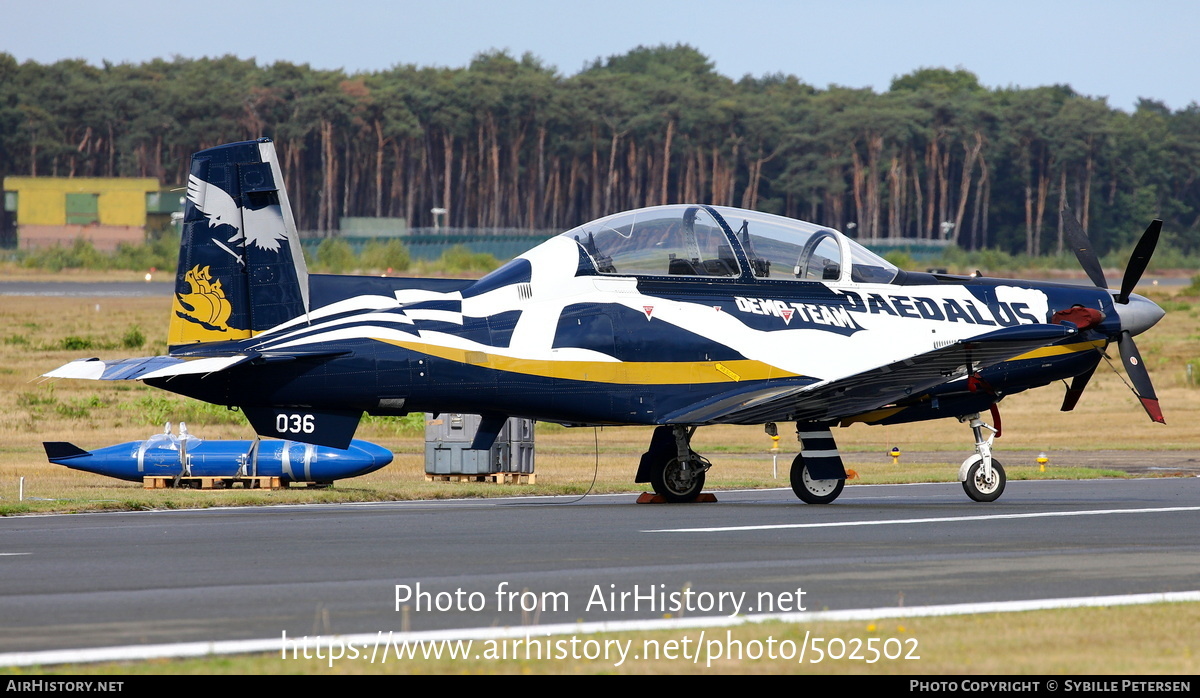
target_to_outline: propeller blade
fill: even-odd
[[[1118,303],[1128,303],[1130,294],[1146,269],[1157,244],[1160,235],[1162,224],[1161,220],[1155,219],[1150,224],[1136,246],[1126,269],[1119,294],[1114,300]]]
[[[1108,287],[1100,262],[1087,235],[1069,207],[1064,206],[1061,213],[1064,229],[1064,236],[1071,247],[1085,272],[1096,286],[1107,289]]]
[[[1149,375],[1130,331],[1122,331],[1118,342],[1118,346],[1126,372],[1133,384],[1134,391],[1147,413],[1153,421],[1166,424]]]
[[[1075,377],[1072,381],[1066,392],[1061,409],[1061,411],[1072,411],[1077,404],[1083,392],[1098,366],[1094,365],[1091,369]]]

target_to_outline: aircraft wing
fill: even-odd
[[[667,416],[666,423],[702,424],[707,423],[759,424],[774,421],[830,421],[876,409],[987,367],[1036,349],[1057,343],[1076,334],[1076,328],[1063,325],[1023,325],[1005,328],[849,376],[798,387],[760,388],[685,408]]]

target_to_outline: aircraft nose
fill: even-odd
[[[1115,303],[1114,307],[1121,321],[1121,327],[1123,331],[1128,331],[1133,335],[1137,335],[1151,328],[1165,315],[1165,311],[1155,303],[1144,297],[1137,294],[1130,294],[1129,302],[1125,304]]]

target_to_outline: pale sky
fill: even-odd
[[[145,0],[0,0],[0,49],[19,59],[47,63],[66,58],[136,63],[155,58],[237,55],[265,65],[281,60],[355,72],[382,70],[397,64],[464,66],[479,52],[504,48],[517,57],[528,51],[568,76],[595,59],[623,53],[639,45],[688,43],[714,61],[718,72],[733,78],[782,72],[822,89],[832,84],[886,91],[892,78],[922,67],[966,68],[988,87],[1068,84],[1081,94],[1107,97],[1110,106],[1130,111],[1140,96],[1160,100],[1176,111],[1200,100],[1200,8],[1198,0],[827,0],[818,3],[804,0],[425,0],[348,0],[316,3],[293,0],[193,0],[187,4]]]

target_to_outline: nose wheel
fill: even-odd
[[[963,422],[968,422],[974,433],[976,453],[964,461],[960,468],[959,479],[967,496],[976,502],[992,502],[999,498],[1004,490],[1006,482],[1006,474],[1000,462],[992,457],[991,448],[993,441],[999,430],[982,421],[978,412],[958,418]],[[993,414],[998,426],[999,420],[998,412],[993,405]],[[985,431],[990,433],[984,436]]]
[[[989,502],[994,501],[1000,497],[1004,490],[1006,482],[1006,474],[1000,462],[996,458],[991,459],[990,475],[983,466],[982,457],[977,454],[967,459],[963,466],[966,471],[966,478],[961,484],[966,494],[973,500],[979,502]]]

